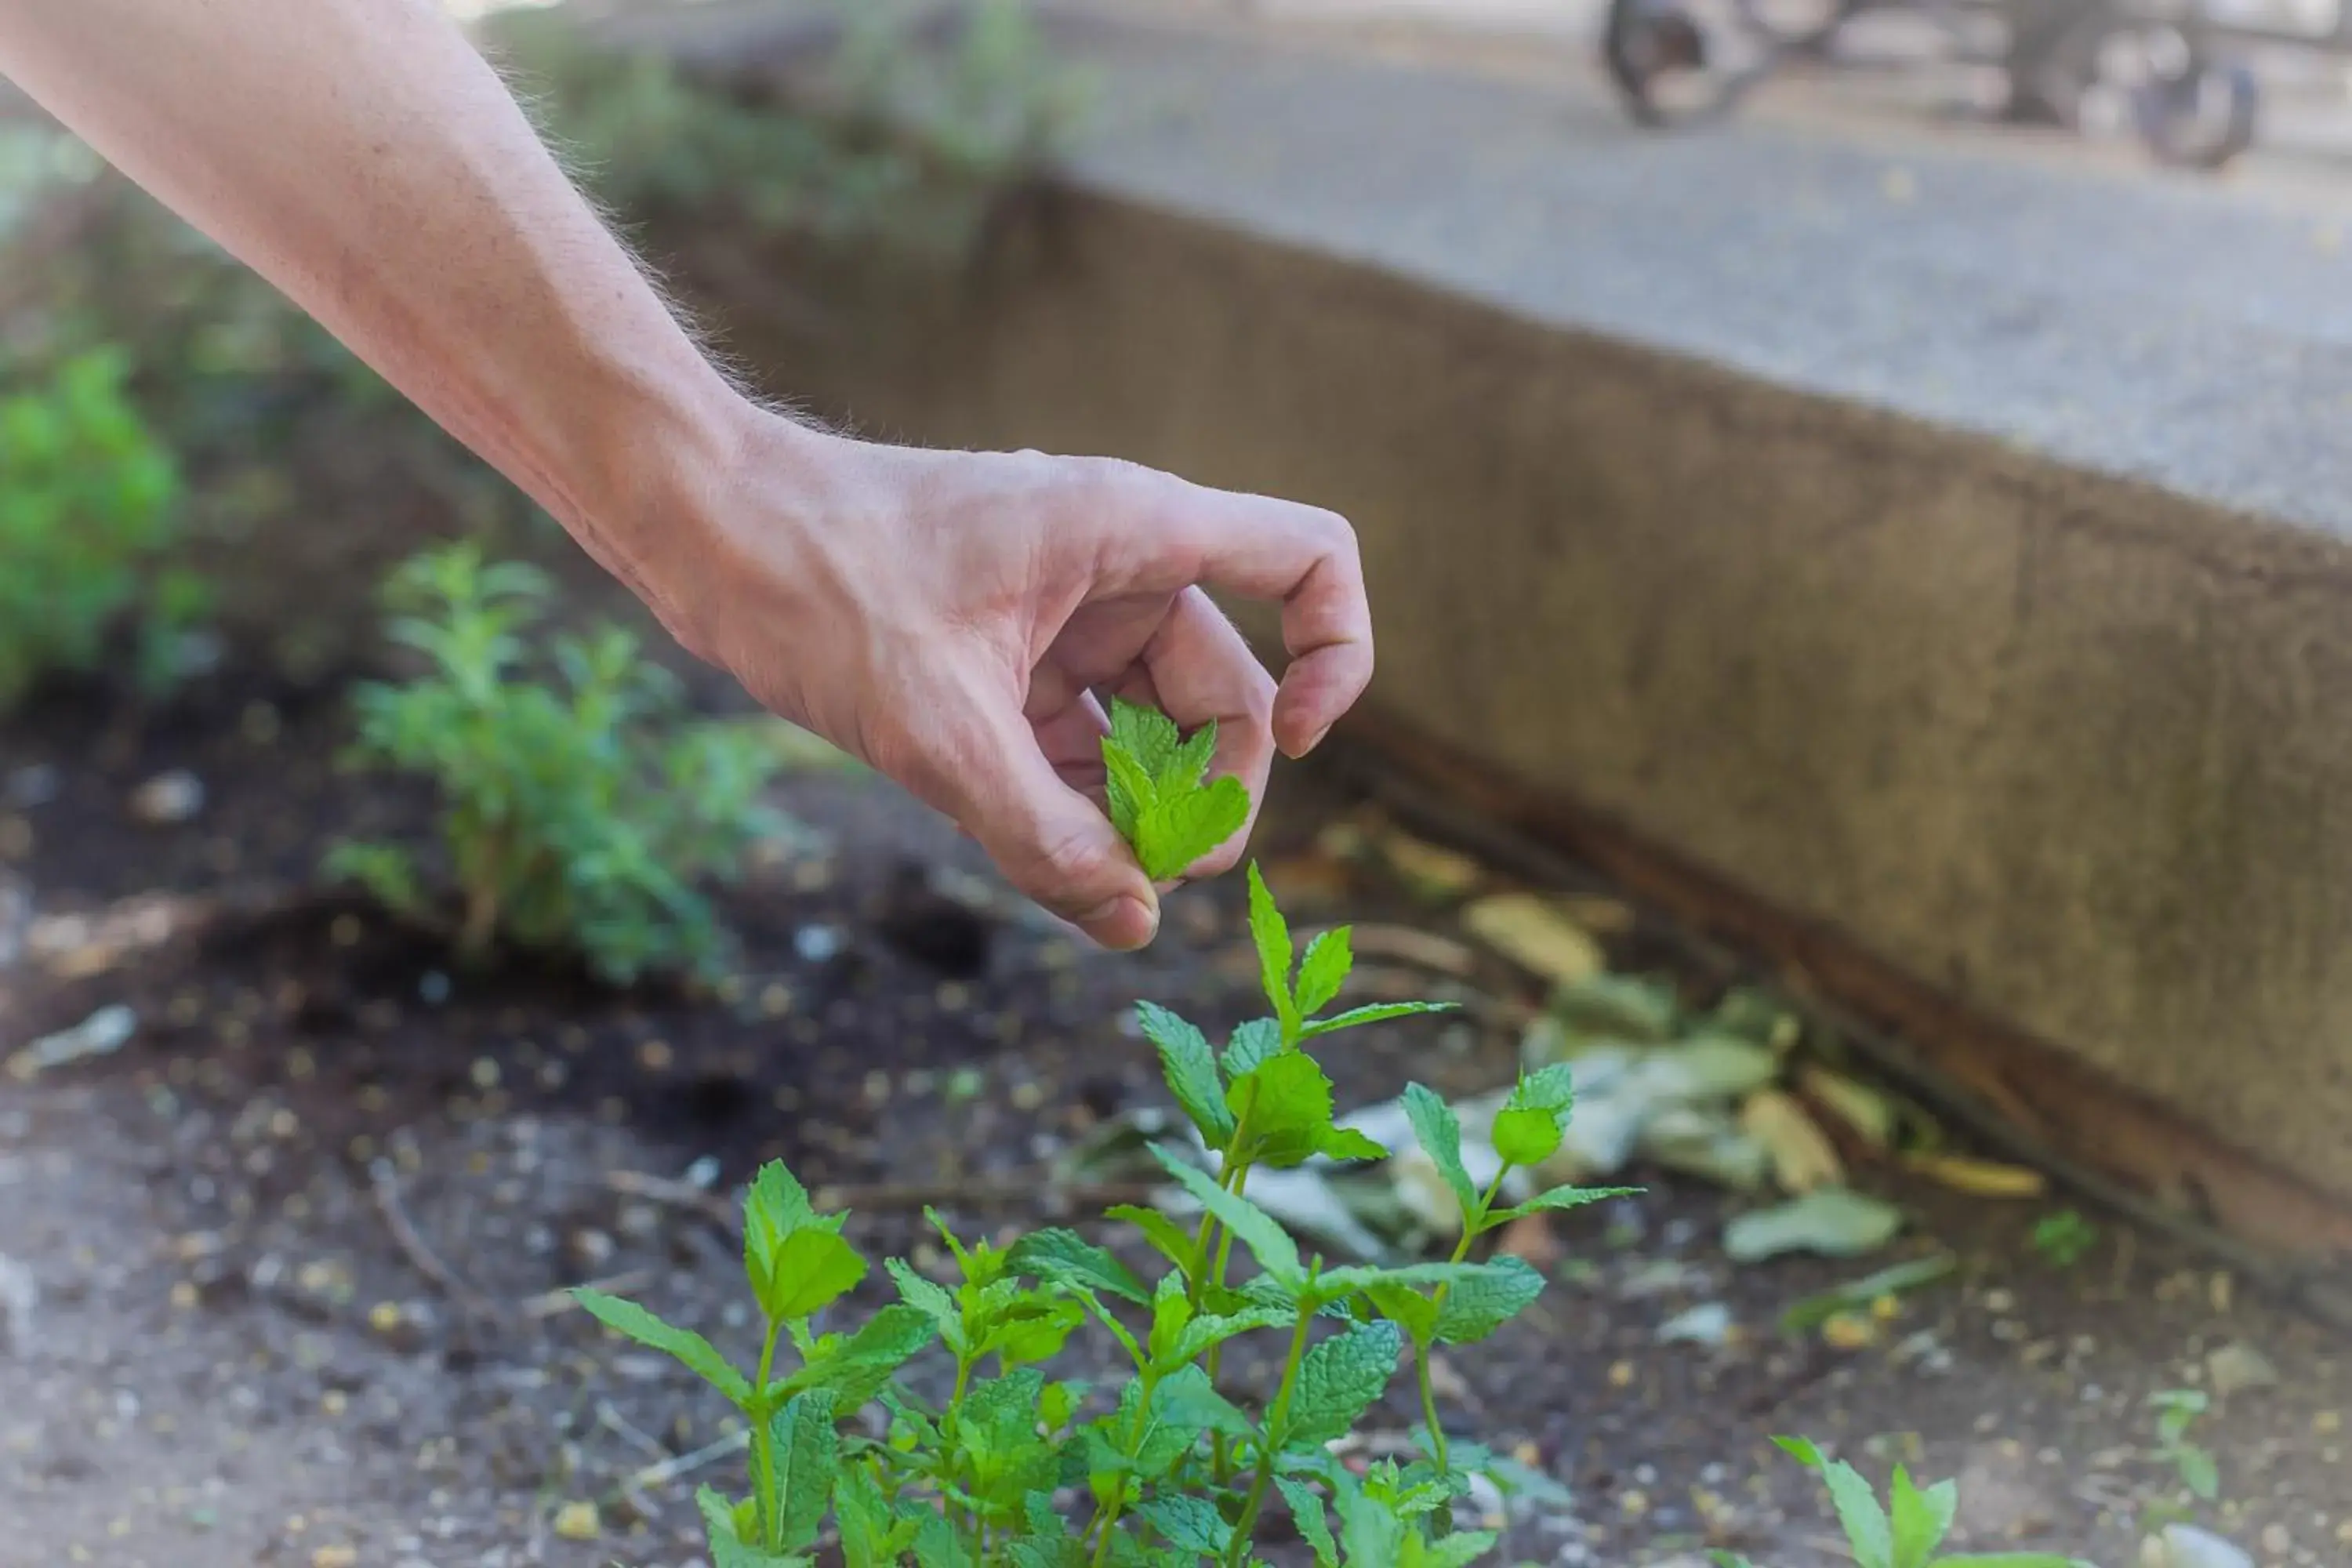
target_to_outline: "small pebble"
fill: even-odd
[[[205,800],[205,787],[196,775],[183,768],[162,773],[136,788],[130,799],[131,813],[136,820],[152,826],[174,826],[191,821],[203,811]]]
[[[359,1560],[356,1549],[349,1545],[335,1544],[319,1547],[311,1554],[312,1568],[356,1568]]]

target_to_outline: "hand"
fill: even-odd
[[[1100,808],[1104,691],[1158,705],[1187,731],[1213,720],[1220,726],[1216,771],[1235,774],[1260,798],[1276,749],[1304,756],[1363,691],[1374,666],[1370,618],[1353,531],[1338,515],[1301,505],[1205,489],[1129,463],[1023,454],[937,452],[856,443],[761,414],[749,420],[721,473],[696,483],[691,521],[629,574],[685,646],[732,672],[761,702],[896,780],[972,834],[1018,889],[1113,949],[1142,946],[1158,927],[1158,895]],[[1203,587],[1279,602],[1290,662],[1278,688]],[[1239,859],[1247,829],[1195,868],[1221,872]]]

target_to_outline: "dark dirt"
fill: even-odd
[[[745,942],[741,977],[717,995],[610,993],[547,968],[454,975],[430,943],[306,881],[335,835],[414,828],[422,800],[337,773],[341,701],[228,680],[145,717],[92,693],[64,694],[0,727],[0,784],[47,803],[0,807],[0,874],[29,888],[38,915],[95,913],[155,892],[236,902],[193,934],[106,962],[90,944],[0,969],[0,1047],[8,1049],[117,1002],[137,1010],[138,1034],[120,1052],[0,1085],[0,1247],[38,1292],[0,1364],[0,1565],[682,1563],[697,1560],[691,1486],[729,1478],[729,1457],[672,1480],[631,1478],[726,1436],[716,1409],[675,1368],[604,1338],[554,1292],[594,1278],[739,1347],[746,1327],[731,1238],[679,1184],[690,1173],[722,1194],[772,1155],[857,1207],[856,1241],[934,1260],[917,1212],[929,1200],[967,1233],[1064,1216],[1072,1204],[1041,1175],[1055,1153],[1107,1115],[1159,1100],[1151,1060],[1121,1017],[1147,994],[1222,1026],[1253,1011],[1234,886],[1185,889],[1150,955],[1104,956],[1003,900],[928,890],[940,868],[984,879],[986,866],[945,826],[863,775],[806,773],[781,793],[835,847],[756,865],[729,905]],[[2209,1519],[2269,1563],[2322,1563],[2352,1557],[2352,1500],[2337,1425],[2348,1400],[2341,1347],[2159,1242],[2108,1223],[2092,1257],[2063,1271],[2038,1258],[2026,1235],[2047,1205],[1991,1203],[1876,1170],[1865,1177],[1918,1216],[1914,1238],[1867,1262],[1730,1267],[1714,1239],[1739,1202],[1701,1184],[1644,1172],[1645,1195],[1558,1225],[1561,1283],[1512,1330],[1447,1358],[1449,1418],[1572,1487],[1576,1504],[1523,1510],[1504,1561],[1693,1564],[1715,1544],[1787,1568],[1839,1560],[1814,1492],[1765,1439],[1801,1430],[1881,1472],[1892,1458],[1962,1479],[1969,1542],[2079,1550],[2111,1566],[2134,1561],[2140,1509],[2178,1490],[2152,1458],[2147,1393],[2192,1381],[2206,1352],[2233,1339],[2259,1346],[2284,1378],[2209,1415],[2199,1436],[2221,1453],[2225,1502]],[[1531,983],[1499,966],[1476,976],[1483,1010],[1368,1030],[1328,1058],[1346,1102],[1391,1095],[1412,1076],[1462,1092],[1504,1081]],[[1449,923],[1371,874],[1316,851],[1312,826],[1346,806],[1289,779],[1259,845],[1297,917]],[[1871,1344],[1845,1352],[1772,1331],[1790,1300],[1937,1244],[1961,1254],[1961,1280],[1912,1298]],[[206,807],[184,826],[139,826],[126,804],[138,783],[176,766],[205,781]],[[1706,1300],[1725,1301],[1745,1331],[1722,1349],[1654,1342],[1662,1321]],[[1638,921],[1612,947],[1637,965],[1671,950]],[[1407,1383],[1374,1422],[1389,1434],[1410,1424]]]

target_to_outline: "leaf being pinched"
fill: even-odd
[[[1210,780],[1205,776],[1215,749],[1216,729],[1213,721],[1182,740],[1173,721],[1151,709],[1114,699],[1110,734],[1102,741],[1109,810],[1114,824],[1134,850],[1146,873],[1158,881],[1174,879],[1232,837],[1246,822],[1251,804],[1245,785],[1229,776]]]

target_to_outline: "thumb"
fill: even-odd
[[[1123,951],[1143,947],[1155,936],[1160,916],[1156,891],[1113,825],[1097,804],[1068,785],[1047,761],[1026,721],[1015,716],[983,724],[986,742],[957,749],[969,761],[950,811],[986,851],[1013,887],[1046,909],[1075,924],[1104,947]]]

